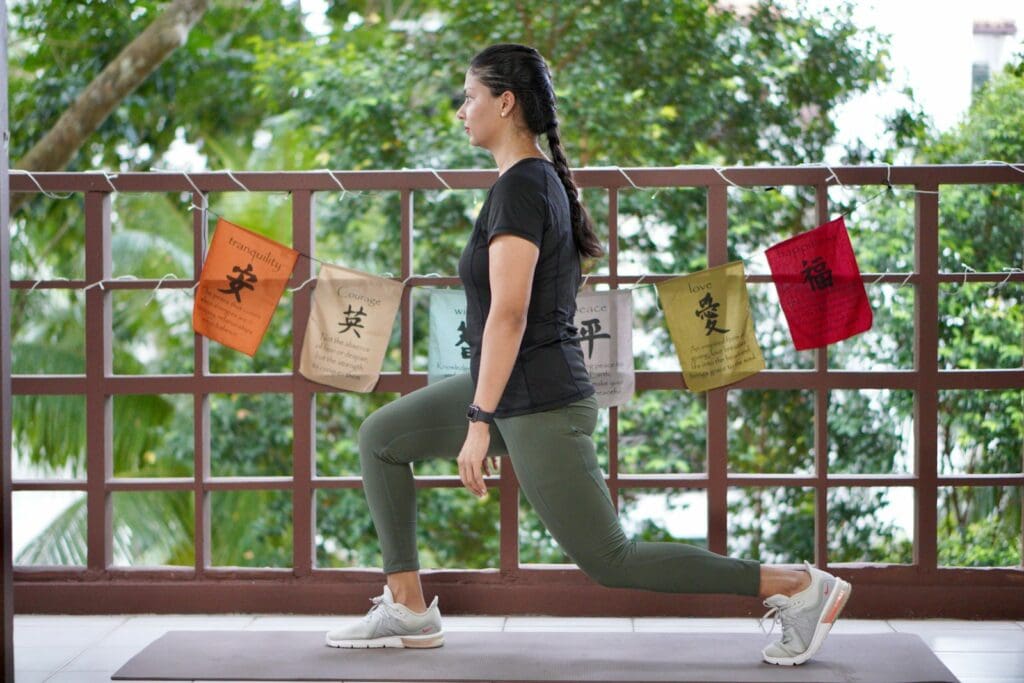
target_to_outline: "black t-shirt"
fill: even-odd
[[[576,296],[582,280],[579,254],[572,233],[570,209],[565,189],[552,163],[542,157],[528,157],[515,163],[492,185],[459,262],[459,275],[467,294],[466,336],[471,352],[471,375],[475,387],[478,381],[483,330],[491,302],[488,251],[489,240],[497,234],[513,234],[527,239],[540,248],[535,269],[525,331],[515,363],[496,411],[497,417],[507,417],[553,409],[592,395],[595,391],[586,368],[577,330],[573,323],[576,310]]]

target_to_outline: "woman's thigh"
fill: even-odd
[[[390,462],[404,463],[433,458],[457,458],[468,433],[467,406],[473,399],[475,388],[468,372],[443,379],[409,393],[379,408],[364,420],[359,431],[360,449],[365,449]],[[496,425],[491,424],[489,455],[505,455],[507,451],[503,438]]]
[[[607,549],[622,544],[623,533],[597,458],[592,437],[598,413],[596,399],[592,396],[557,409],[497,420],[507,445],[511,463],[524,493],[545,526],[566,553],[581,565]]]

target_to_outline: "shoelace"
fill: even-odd
[[[375,631],[379,635],[396,633],[400,632],[400,628],[395,624],[392,616],[387,610],[382,607],[384,603],[384,595],[371,598],[373,605],[363,618],[363,621],[369,622],[373,620],[375,612],[379,612]]]
[[[774,631],[776,623],[781,623],[783,635],[781,641],[785,643],[789,642],[791,635],[791,631],[788,627],[785,617],[785,611],[789,609],[790,605],[774,605],[759,621],[759,625],[762,631],[769,635]],[[773,617],[770,629],[766,632],[762,622],[770,617]],[[768,607],[770,605],[766,600],[763,604]]]
[[[379,609],[381,604],[383,603],[384,596],[382,595],[375,597],[370,598],[373,605],[364,616],[362,620],[369,620],[375,610]]]

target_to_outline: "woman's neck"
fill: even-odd
[[[513,165],[524,158],[530,157],[547,158],[535,140],[521,140],[510,143],[492,151],[498,169],[499,177]]]

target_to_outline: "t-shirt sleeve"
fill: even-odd
[[[540,247],[548,215],[546,198],[540,188],[534,187],[529,183],[510,178],[508,182],[496,185],[492,192],[487,238],[489,243],[494,236],[501,234],[513,234],[521,237]]]

